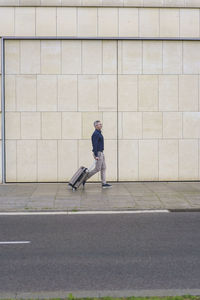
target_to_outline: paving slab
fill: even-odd
[[[111,182],[112,188],[106,189],[102,189],[100,182],[87,182],[84,189],[82,185],[78,190],[74,191],[69,187],[67,183],[13,183],[0,184],[0,211],[23,211],[34,210],[38,211],[49,210],[62,210],[66,211],[75,210],[103,210],[152,209],[200,209],[200,181],[168,182],[151,182]]]

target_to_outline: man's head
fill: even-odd
[[[101,130],[102,126],[102,124],[100,120],[96,120],[93,124],[94,124],[95,129]]]

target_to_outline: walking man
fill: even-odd
[[[92,148],[94,158],[96,161],[95,168],[89,172],[85,181],[83,181],[83,187],[85,184],[86,180],[87,180],[96,173],[100,171],[101,171],[102,188],[109,188],[113,186],[107,183],[106,182],[106,168],[105,157],[103,152],[104,148],[104,140],[103,136],[101,132],[102,124],[100,120],[96,120],[93,124],[94,124],[95,130],[92,135],[91,137],[93,149]]]

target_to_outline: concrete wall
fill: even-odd
[[[200,41],[88,41],[84,40],[62,41],[58,39],[53,41],[25,40],[6,41],[5,47],[6,59],[6,165],[8,182],[41,181],[67,181],[81,164],[88,166],[92,163],[91,141],[90,137],[94,129],[92,124],[95,119],[101,119],[103,123],[103,132],[105,139],[105,153],[107,165],[107,179],[116,181],[119,174],[119,180],[200,180],[199,166],[200,102],[199,88],[200,58]],[[0,36],[53,36],[160,37],[187,37],[200,38],[200,13],[198,1],[99,1],[88,1],[42,1],[28,1],[32,7],[24,7],[26,1],[5,1],[0,2]],[[93,181],[100,180],[100,173],[88,180]]]

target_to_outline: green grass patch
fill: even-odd
[[[156,297],[133,297],[135,296],[129,297],[102,297],[96,298],[98,297],[90,298],[76,298],[73,294],[69,294],[66,298],[51,298],[47,300],[73,300],[77,299],[82,300],[100,300],[98,299],[105,300],[200,300],[200,295],[195,296],[191,295],[175,296]],[[21,300],[20,298],[10,299],[12,298],[8,299],[3,298],[5,299],[0,299],[1,300]],[[27,298],[27,300],[33,300],[33,298]],[[38,298],[34,298],[34,300],[36,299]],[[43,299],[45,300],[45,298]]]

